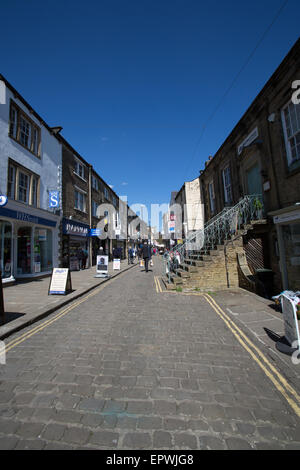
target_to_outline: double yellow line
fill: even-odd
[[[0,358],[10,350],[23,342],[32,336],[41,331],[56,321],[60,319],[71,311],[78,306],[90,298],[96,295],[109,283],[115,279],[113,278],[107,281],[102,285],[80,299],[76,301],[50,319],[37,326],[33,328],[29,331],[19,336],[15,339],[8,343],[3,346],[5,347],[0,348]],[[120,277],[126,273],[121,273],[117,276]]]
[[[231,331],[239,342],[250,355],[271,381],[287,401],[297,415],[300,418],[300,397],[294,389],[266,357],[232,320],[221,308],[213,298],[208,294],[204,294],[203,296],[210,305]]]
[[[161,292],[159,293],[163,292],[160,284],[159,279],[157,276],[154,276],[154,279],[156,290],[157,293]]]

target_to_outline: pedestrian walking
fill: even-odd
[[[141,250],[142,252],[142,258],[144,259],[145,267],[145,271],[148,272],[148,267],[149,261],[151,258],[151,247],[147,244],[149,243],[145,242]]]
[[[83,269],[86,269],[87,267],[88,253],[89,252],[85,249],[82,250],[83,254],[83,259],[82,263]]]
[[[128,264],[133,264],[134,255],[134,251],[132,247],[130,247],[128,251]]]

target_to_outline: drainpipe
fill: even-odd
[[[89,168],[89,182],[88,186],[89,202],[89,222],[90,230],[92,227],[92,189],[91,191],[92,186],[91,182],[92,178],[92,165],[90,165]],[[91,269],[92,265],[92,237],[89,237],[89,266]]]

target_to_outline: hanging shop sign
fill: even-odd
[[[49,190],[49,208],[59,208],[59,191],[55,190],[51,190],[50,192]]]
[[[7,204],[8,200],[7,196],[3,195],[0,195],[0,207],[4,207]]]
[[[99,255],[97,256],[96,273],[97,273],[96,277],[108,277],[108,256],[104,255]]]
[[[113,270],[120,270],[120,259],[114,259],[113,262]]]
[[[53,268],[48,294],[48,295],[55,294],[56,294],[64,295],[73,290],[72,289],[70,270],[67,268]]]

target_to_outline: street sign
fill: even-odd
[[[48,294],[57,294],[64,295],[71,291],[72,291],[71,278],[70,272],[69,268],[53,268]]]
[[[8,201],[8,200],[7,196],[4,195],[0,195],[0,207],[2,207],[6,205]]]
[[[59,208],[59,191],[55,190],[51,190],[50,192],[49,190],[49,208]]]
[[[102,230],[98,228],[96,229],[90,229],[90,236],[92,237],[101,236],[101,234]]]

